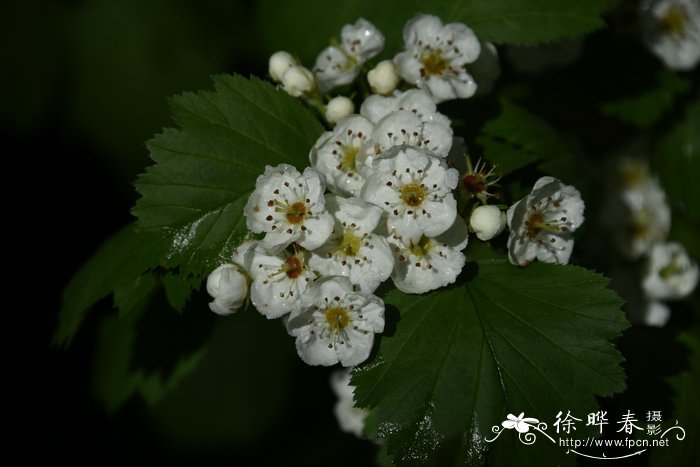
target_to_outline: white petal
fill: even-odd
[[[670,318],[670,310],[668,306],[661,302],[657,301],[651,301],[646,306],[643,319],[644,324],[655,327],[664,327]]]
[[[317,248],[327,241],[333,230],[334,219],[328,212],[323,212],[307,219],[303,222],[306,229],[302,234],[298,241],[299,245],[309,250]]]
[[[384,46],[384,37],[380,31],[371,23],[364,18],[360,18],[353,25],[347,24],[343,26],[341,34],[343,46],[346,51],[357,56],[359,61],[363,63],[377,55]]]
[[[465,220],[460,216],[457,215],[452,225],[447,231],[436,237],[436,240],[458,251],[461,251],[465,249],[468,243],[468,230]]]
[[[327,199],[335,208],[329,209],[339,222],[354,226],[359,234],[371,233],[377,226],[383,213],[382,209],[361,199],[356,197],[344,198],[333,195],[327,195]]]
[[[359,73],[360,69],[360,64],[347,56],[340,50],[334,46],[329,46],[318,55],[313,71],[315,75],[318,89],[320,93],[325,93],[338,86],[345,85],[351,83]]]

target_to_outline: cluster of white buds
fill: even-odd
[[[436,109],[439,101],[472,95],[478,88],[466,65],[476,70],[496,61],[495,47],[481,44],[469,28],[461,24],[442,24],[437,17],[422,15],[410,21],[403,32],[407,50],[374,66],[367,78],[375,94],[365,97],[357,114],[351,99],[337,95],[323,107],[324,118],[335,127],[321,134],[309,153],[310,166],[301,172],[291,165],[266,166],[244,208],[246,226],[258,239],[245,242],[235,252],[232,264],[221,266],[209,277],[208,290],[215,299],[211,306],[216,313],[226,313],[240,307],[249,289],[252,306],[269,319],[284,317],[287,330],[295,339],[298,354],[307,364],[356,366],[368,358],[376,335],[384,330],[384,303],[374,292],[389,278],[404,293],[424,293],[454,283],[465,265],[469,227],[484,242],[503,232],[507,218],[501,207],[487,204],[494,196],[488,191],[498,180],[493,169],[487,170],[485,164],[468,165],[463,176],[446,159],[456,151],[466,154],[463,143],[456,144],[450,120]],[[582,202],[571,199],[576,190],[556,181],[542,179],[535,188],[539,192],[509,210],[508,221],[517,238],[511,246],[513,257],[528,256],[527,262],[537,257],[545,261],[566,262],[572,245],[568,235],[582,222]],[[385,39],[371,23],[363,19],[342,28],[342,39],[319,54],[313,73],[301,66],[288,52],[278,52],[270,58],[270,76],[291,94],[306,99],[355,80],[365,63],[380,52]],[[469,223],[458,212],[457,187],[481,206],[472,208]],[[400,77],[418,88],[396,90]],[[481,65],[475,63],[483,49],[488,54]],[[545,239],[548,255],[538,252]],[[549,241],[552,235],[560,239],[559,244]],[[561,218],[569,210],[570,219]]]

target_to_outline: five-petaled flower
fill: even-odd
[[[397,146],[388,150],[380,157],[374,160],[373,166],[376,171],[367,180],[361,194],[362,198],[382,208],[388,216],[387,225],[389,232],[402,239],[405,244],[420,242],[422,236],[435,237],[448,230],[453,224],[457,214],[455,200],[452,191],[458,184],[458,172],[454,169],[447,168],[445,161],[428,151],[408,146]]]
[[[373,295],[354,291],[351,282],[346,277],[327,277],[314,282],[303,295],[301,308],[291,313],[287,323],[288,332],[296,338],[297,352],[303,361],[310,365],[319,365],[330,366],[339,362],[345,367],[358,365],[368,358],[374,341],[374,334],[383,332],[384,326],[384,305],[381,299]]]
[[[481,48],[479,41],[470,28],[460,23],[443,24],[439,18],[429,15],[419,15],[406,24],[403,34],[406,51],[400,53],[394,58],[399,74],[405,81],[429,92],[437,102],[458,98],[469,98],[476,92],[477,85],[474,79],[467,71],[466,66],[475,61],[479,56]]]
[[[302,174],[290,165],[281,164],[275,167],[266,166],[264,174],[258,177],[255,190],[249,198],[244,210],[247,226],[254,233],[267,233],[261,243],[263,247],[272,252],[279,252],[294,242],[307,249],[313,249],[322,245],[329,238],[333,225],[333,218],[324,208],[324,183],[314,169],[306,168]]]
[[[577,189],[561,182],[553,177],[545,176],[536,182],[531,193],[511,206],[507,212],[507,221],[510,232],[508,243],[509,260],[514,264],[525,266],[536,259],[548,263],[567,264],[573,249],[574,242],[572,234],[583,222],[584,203]]]

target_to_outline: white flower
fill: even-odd
[[[665,303],[653,300],[646,303],[645,306],[643,319],[643,323],[648,326],[659,327],[665,326],[670,317],[670,309]]]
[[[334,407],[334,413],[340,427],[343,432],[351,433],[360,438],[365,426],[365,420],[370,412],[367,409],[354,407],[354,393],[355,387],[351,385],[350,369],[336,370],[331,374],[330,381],[331,388],[336,395],[338,399]]]
[[[391,249],[385,238],[373,233],[381,218],[383,210],[358,198],[347,199],[331,195],[326,195],[326,206],[336,219],[334,232],[327,243],[312,253],[309,263],[310,268],[327,276],[347,276],[352,284],[357,285],[362,292],[371,293],[384,281],[389,277],[394,266],[394,260]]]
[[[696,0],[650,0],[642,2],[641,9],[641,22],[644,41],[654,54],[662,60],[667,67],[675,70],[686,71],[691,70],[700,60],[700,3]]]
[[[317,172],[310,168],[305,169],[302,175],[294,167],[282,163],[278,167],[266,166],[264,174],[257,178],[255,189],[248,200],[244,210],[248,229],[255,233],[267,233],[261,243],[268,250],[279,251],[294,242],[307,249],[313,249],[323,244],[328,238],[333,228],[333,218],[324,208],[324,185]]]
[[[269,68],[268,66],[269,73],[272,79],[277,82],[282,82],[284,73],[291,67],[298,64],[297,60],[289,53],[285,51],[278,51],[271,55],[269,62]]]
[[[327,121],[330,123],[336,123],[343,118],[348,116],[354,112],[354,103],[348,98],[344,96],[337,96],[330,100],[326,106],[325,116]]]
[[[665,193],[655,178],[649,178],[644,181],[632,183],[628,188],[619,193],[617,197],[612,199],[605,211],[604,215],[613,233],[613,237],[622,253],[630,259],[635,259],[648,252],[654,244],[665,241],[669,233],[671,221],[671,211],[666,199]]]
[[[452,192],[458,182],[458,172],[454,169],[448,169],[444,161],[427,151],[407,146],[398,146],[388,150],[380,157],[374,160],[373,166],[376,172],[367,179],[361,194],[362,198],[382,208],[388,216],[387,225],[389,232],[401,237],[406,244],[419,242],[423,236],[436,237],[444,232],[453,225],[456,215],[456,202]]]
[[[571,235],[583,222],[584,203],[578,190],[571,186],[565,185],[553,177],[545,176],[536,182],[531,193],[510,207],[507,212],[507,220],[510,231],[510,236],[508,241],[509,259],[514,264],[525,266],[536,259],[543,262],[563,264],[568,263],[573,247],[574,241]]]
[[[405,243],[397,237],[390,237],[389,241],[394,248],[396,259],[395,267],[391,277],[397,288],[406,293],[422,293],[454,283],[464,266],[467,258],[461,251],[467,246],[468,234],[466,225],[462,217],[457,217],[452,227],[445,233],[435,238],[430,238],[423,235],[419,241]]]
[[[507,414],[507,420],[502,422],[502,426],[507,429],[511,429],[515,428],[519,433],[527,433],[531,426],[536,426],[539,422],[539,420],[534,418],[528,418],[524,417],[524,412],[518,415],[517,417],[512,414]]]
[[[383,60],[377,64],[374,68],[367,73],[367,79],[371,89],[374,93],[386,95],[394,91],[398,85],[401,78],[398,76],[396,66],[391,60]]]
[[[407,110],[417,115],[424,122],[428,122],[440,124],[447,128],[451,128],[451,123],[449,118],[437,111],[437,105],[427,92],[419,89],[413,89],[403,92],[396,92],[391,96],[372,95],[365,99],[361,107],[360,113],[372,122],[377,123],[392,112],[399,110]]]
[[[408,22],[404,28],[403,35],[406,51],[398,54],[394,59],[401,77],[409,83],[428,91],[437,102],[458,98],[469,98],[475,93],[477,86],[473,78],[466,70],[466,65],[475,61],[480,53],[480,43],[470,28],[463,24],[455,23],[443,25],[438,17],[427,15],[419,15]]]
[[[381,333],[384,328],[384,305],[381,299],[373,295],[354,292],[351,284],[346,277],[329,277],[317,281],[307,289],[302,298],[303,308],[299,311],[292,312],[287,323],[288,332],[296,338],[297,353],[307,364],[330,366],[339,362],[345,367],[358,365],[368,358],[374,341],[374,333]]]
[[[317,59],[313,70],[316,76],[319,91],[324,93],[337,86],[351,83],[359,73],[362,66],[365,62],[378,54],[384,45],[384,37],[376,27],[367,20],[361,18],[353,24],[344,25],[341,32],[341,43],[329,46],[320,53]]]
[[[483,241],[490,240],[499,234],[504,230],[506,223],[506,215],[497,206],[489,205],[483,205],[476,208],[472,213],[470,219],[470,225],[479,239]]]
[[[358,173],[357,160],[361,148],[370,138],[374,125],[364,117],[357,115],[352,115],[339,122],[332,131],[326,132],[319,138],[310,152],[309,158],[312,165],[317,171],[323,175],[329,190],[335,193],[345,195],[359,195],[364,183],[364,178]]]
[[[248,292],[248,284],[245,276],[241,273],[236,265],[227,263],[220,266],[213,271],[208,277],[206,287],[208,293],[214,300],[208,304],[212,311],[220,315],[227,315],[232,313],[242,306]]]
[[[281,80],[283,88],[286,92],[295,97],[298,97],[313,90],[315,85],[314,75],[306,68],[300,65],[291,65],[283,74]]]
[[[678,299],[688,296],[694,289],[698,282],[698,265],[692,261],[681,244],[672,242],[665,244],[657,244],[653,246],[649,254],[645,276],[642,282],[642,287],[647,297],[654,299]]]
[[[307,253],[298,247],[293,255],[285,252],[277,254],[269,254],[263,247],[255,246],[252,251],[249,273],[253,281],[251,285],[251,301],[258,311],[269,319],[278,318],[292,311],[300,309],[302,296],[308,285],[316,278],[306,264]]]

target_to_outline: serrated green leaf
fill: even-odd
[[[308,152],[323,130],[317,119],[298,100],[256,78],[247,79],[236,75],[214,77],[215,91],[203,91],[196,94],[187,93],[172,99],[173,113],[181,128],[166,130],[149,142],[148,147],[155,162],[135,183],[141,196],[133,210],[142,228],[160,233],[168,241],[167,256],[164,266],[172,268],[179,267],[180,273],[200,277],[229,258],[234,248],[247,233],[243,208],[258,176],[264,172],[265,165],[290,164],[302,169],[308,165]]]
[[[163,396],[176,387],[197,365],[205,353],[204,348],[180,358],[168,375],[133,368],[132,363],[137,332],[136,324],[139,317],[134,315],[125,319],[115,316],[106,316],[103,320],[98,337],[98,345],[96,350],[93,380],[93,391],[108,412],[114,412],[138,392],[150,406],[157,404]]]
[[[660,71],[655,87],[641,94],[605,103],[600,107],[603,115],[613,116],[624,122],[632,124],[644,129],[648,129],[654,124],[667,112],[672,108],[677,97],[690,89],[690,82],[665,69]]]
[[[574,156],[555,129],[539,117],[508,100],[501,99],[501,113],[493,119],[486,122],[476,142],[483,147],[485,157],[489,162],[498,164],[498,172],[506,174],[539,161],[546,168],[545,173],[567,180],[567,174],[571,169]]]
[[[600,15],[613,3],[608,0],[446,0],[435,1],[422,0],[417,3],[426,11],[440,16],[447,22],[461,21],[471,27],[480,39],[498,43],[517,44],[534,44],[581,36],[598,29],[606,25]]]
[[[357,405],[376,408],[390,444],[390,453],[399,461],[419,460],[432,454],[417,448],[419,439],[407,444],[400,436],[392,445],[393,436],[404,428],[419,426],[431,436],[422,437],[424,445],[436,449],[441,439],[466,439],[469,444],[463,451],[474,461],[487,446],[482,439],[510,413],[521,413],[545,420],[553,420],[558,410],[584,411],[596,407],[595,395],[609,395],[624,389],[624,374],[620,366],[622,358],[608,340],[620,334],[628,325],[620,309],[621,299],[605,287],[608,281],[599,275],[578,267],[536,263],[524,269],[515,267],[502,259],[469,263],[467,283],[423,296],[413,296],[394,291],[384,301],[400,309],[401,317],[394,336],[382,336],[380,351],[374,360],[356,369],[353,380]],[[522,446],[514,446],[513,456],[528,457]]]
[[[167,300],[171,307],[181,313],[189,300],[193,290],[195,288],[199,285],[199,281],[195,281],[181,276],[172,272],[164,274],[161,279],[165,292]]]
[[[141,296],[147,293],[153,285],[148,278],[141,279],[143,272],[158,265],[162,252],[162,242],[158,235],[148,232],[137,232],[132,225],[124,228],[102,244],[98,250],[73,277],[63,293],[61,308],[59,313],[57,330],[53,337],[53,344],[61,346],[68,345],[90,309],[100,300],[119,288],[124,293],[118,293],[115,299],[115,305],[124,307],[127,313],[137,304],[132,300],[128,286],[133,286],[141,280],[138,290],[142,292]]]

